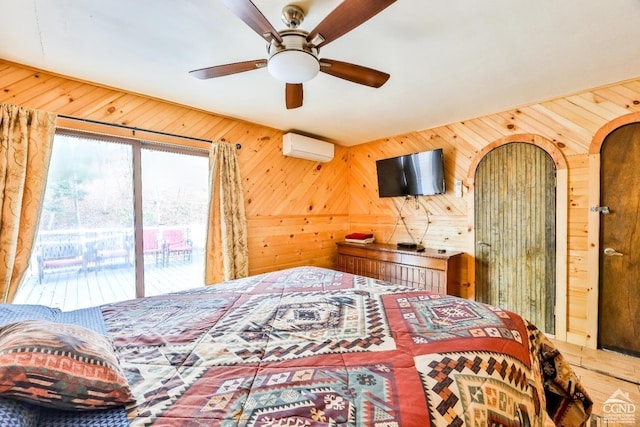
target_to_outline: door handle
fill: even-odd
[[[600,214],[607,215],[611,213],[611,212],[608,206],[595,206],[590,208],[590,211],[595,212],[602,213]]]
[[[479,246],[485,247],[489,247],[492,246],[488,243],[482,241],[478,241],[477,244]]]
[[[616,251],[615,249],[609,247],[604,249],[604,254],[607,256],[623,256],[623,254],[621,253]]]

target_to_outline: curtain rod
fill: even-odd
[[[133,131],[134,135],[136,131],[144,132],[149,133],[178,138],[190,140],[200,142],[211,143],[214,141],[205,139],[174,134],[170,133],[152,130],[145,129],[124,125],[112,123],[101,122],[96,120],[80,118],[59,114],[58,117],[66,119],[100,125],[115,127]]]
[[[113,123],[108,123],[90,119],[81,118],[59,114],[57,117],[69,120],[104,126],[115,127],[131,131],[134,136],[136,131],[174,138],[182,139],[210,144],[212,144],[213,140],[199,138],[186,136],[165,132],[145,129],[124,125]],[[235,147],[238,151],[242,148],[241,143],[236,143]],[[224,142],[224,138],[219,139]]]

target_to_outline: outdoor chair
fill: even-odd
[[[84,255],[84,251],[82,246],[79,242],[71,241],[65,241],[61,242],[48,242],[37,245],[37,256],[38,278],[41,284],[45,273],[69,271],[86,271],[87,265],[87,260]]]
[[[169,264],[169,259],[173,256],[181,256],[184,261],[191,261],[193,245],[191,241],[185,238],[184,231],[180,229],[168,229],[163,231],[162,236],[166,258],[164,263]]]
[[[151,256],[155,258],[156,266],[164,264],[164,253],[163,248],[159,241],[158,236],[158,230],[154,228],[152,229],[143,229],[143,251],[144,257]]]
[[[116,233],[102,237],[94,242],[93,242],[98,269],[107,266],[132,266],[131,252],[132,244],[131,239],[127,237],[125,233]]]

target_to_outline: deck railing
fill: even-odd
[[[93,228],[89,229],[57,230],[39,231],[33,252],[32,264],[40,282],[46,274],[74,270],[89,271],[106,267],[129,266],[134,265],[134,235],[133,228]],[[151,260],[157,265],[165,266],[173,259],[177,257],[188,260],[194,251],[203,250],[204,237],[202,232],[197,229],[202,227],[184,225],[148,227],[143,229],[143,248],[145,263]]]

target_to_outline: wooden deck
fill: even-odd
[[[35,269],[29,272],[17,294],[14,303],[18,304],[39,304],[59,308],[66,311],[135,298],[135,269],[131,266],[109,266],[96,271],[83,271],[77,270],[47,274],[40,284]],[[194,252],[191,261],[173,260],[166,266],[156,266],[153,262],[145,263],[145,292],[147,296],[173,292],[195,287],[204,286],[204,257],[202,252]]]

